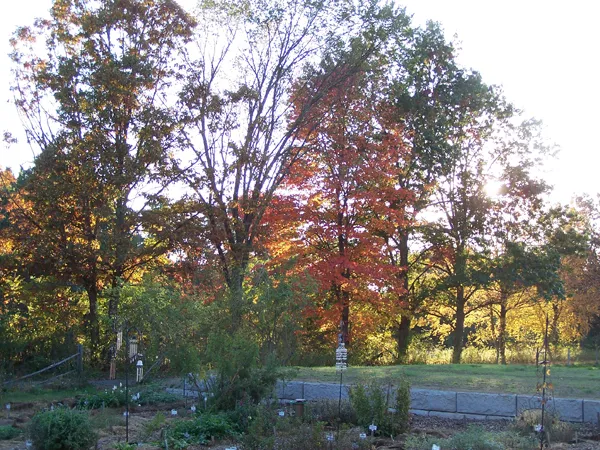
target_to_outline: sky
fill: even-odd
[[[486,83],[502,86],[507,99],[524,112],[524,116],[542,120],[545,126],[544,134],[550,142],[557,144],[561,150],[556,159],[547,161],[543,176],[554,188],[553,201],[568,203],[574,195],[585,193],[595,196],[600,193],[600,59],[600,28],[596,23],[600,13],[600,2],[593,0],[505,0],[501,1],[467,0],[405,0],[397,4],[406,7],[415,24],[424,24],[428,19],[441,23],[448,39],[456,39],[460,44],[459,62],[464,66],[479,71]],[[29,164],[33,158],[32,150],[23,142],[18,115],[10,102],[9,81],[11,77],[8,40],[16,26],[32,24],[33,18],[46,15],[52,0],[23,0],[5,5],[0,20],[0,132],[11,131],[23,143],[10,147],[0,146],[0,167],[11,167],[16,173],[20,166]],[[179,0],[183,7],[191,11],[197,0]]]

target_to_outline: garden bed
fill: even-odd
[[[173,407],[179,410],[179,418],[184,417],[184,402],[160,405],[151,405],[132,408],[130,417],[129,428],[131,442],[147,442],[138,447],[144,449],[165,449],[156,445],[163,428],[176,419],[167,415]],[[491,433],[498,433],[510,431],[514,421],[505,420],[489,421],[457,420],[435,417],[411,416],[410,436],[426,436],[445,440],[474,426]],[[96,448],[100,450],[115,449],[116,445],[125,442],[126,428],[121,408],[107,408],[103,410],[92,410],[90,415],[98,433],[98,444]],[[25,404],[15,404],[10,419],[2,419],[2,424],[10,423],[24,433],[10,440],[0,441],[0,450],[25,449],[25,430],[26,426],[35,412],[49,405],[45,403],[29,402]],[[550,449],[595,450],[600,449],[600,429],[588,423],[577,427],[577,442],[567,443],[552,443]],[[406,435],[394,440],[379,437],[372,440],[372,448],[380,450],[405,449]],[[214,441],[208,445],[189,445],[188,450],[203,449],[223,450],[235,445],[234,441],[229,439],[225,441]],[[164,422],[152,431],[152,423],[160,412],[165,416]],[[64,404],[74,404],[76,399],[64,399]]]
[[[316,425],[311,421],[315,414],[333,410],[337,416],[337,404],[330,403],[326,405],[307,405],[306,413],[308,424],[288,417],[291,410],[282,407],[288,423],[278,427],[274,441],[275,448],[290,450],[314,450],[323,449],[350,450],[359,443],[361,449],[394,450],[411,448],[422,450],[417,447],[407,447],[406,443],[421,439],[431,448],[430,442],[445,443],[460,435],[464,439],[477,439],[483,435],[498,436],[504,433],[516,436],[514,420],[490,420],[486,421],[458,420],[436,417],[411,416],[409,432],[392,439],[381,436],[368,437],[362,441],[358,441],[359,433],[364,429],[343,424],[339,436],[333,423]],[[129,418],[129,441],[142,444],[137,448],[148,449],[164,449],[165,430],[175,430],[175,425],[193,417],[190,401],[179,400],[175,401],[161,401],[154,404],[132,405]],[[119,448],[124,449],[126,430],[123,406],[91,409],[86,411],[98,438],[96,448],[102,450]],[[17,430],[18,435],[6,440],[0,440],[0,450],[25,449],[26,431],[27,426],[36,412],[50,408],[51,404],[45,401],[12,402],[10,413],[5,412],[0,419],[0,428],[8,426]],[[571,443],[551,442],[549,449],[600,450],[600,426],[591,424],[577,424],[575,428],[575,435]],[[234,447],[242,449],[241,439],[231,436],[209,439],[202,445],[193,442],[186,446],[175,440],[170,440],[170,448],[205,449],[222,450]],[[81,398],[68,397],[53,403],[56,409],[61,403],[66,408],[81,405]],[[323,438],[327,435],[339,437],[344,446],[336,446],[336,442],[329,443]],[[310,447],[311,439],[321,442],[320,446]],[[177,416],[170,415],[172,410],[177,410]]]

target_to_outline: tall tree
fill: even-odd
[[[475,293],[488,281],[480,250],[484,248],[485,221],[491,205],[485,191],[486,181],[489,174],[491,160],[489,150],[495,132],[505,119],[512,115],[512,108],[506,105],[494,89],[483,84],[478,74],[463,73],[454,95],[464,96],[464,103],[458,104],[457,117],[447,136],[451,158],[447,163],[447,172],[440,179],[435,190],[435,206],[431,209],[440,215],[428,232],[434,253],[432,267],[441,274],[439,289],[452,292],[452,298],[449,305],[454,312],[453,325],[453,346],[452,363],[459,363],[464,345],[464,335],[465,317],[472,309],[469,304]]]
[[[420,238],[427,225],[426,221],[421,219],[422,213],[430,208],[434,199],[433,194],[437,181],[451,172],[453,156],[458,152],[456,145],[458,137],[469,123],[474,123],[482,114],[489,96],[478,75],[461,69],[456,62],[456,49],[452,43],[446,41],[443,31],[437,24],[431,22],[424,28],[414,30],[411,38],[391,52],[390,76],[393,80],[391,90],[397,110],[397,123],[402,127],[404,144],[409,150],[398,158],[396,176],[398,195],[390,204],[403,218],[398,227],[389,232],[381,231],[389,249],[388,256],[391,263],[401,269],[398,275],[404,289],[398,293],[397,306],[398,314],[394,316],[392,329],[397,343],[398,360],[404,360],[408,349],[413,316],[418,313],[422,297],[418,287],[427,266],[423,265],[424,249],[428,245]],[[412,198],[407,202],[406,192],[411,192]]]
[[[491,192],[491,206],[487,216],[486,246],[490,259],[490,278],[489,292],[494,292],[497,296],[494,307],[497,311],[498,320],[497,341],[497,360],[506,365],[507,317],[511,310],[517,310],[529,304],[536,296],[531,292],[537,287],[537,295],[546,299],[563,295],[563,289],[559,274],[560,262],[560,254],[551,247],[545,238],[549,230],[542,229],[544,215],[548,213],[546,196],[551,189],[546,183],[533,177],[531,172],[538,168],[544,157],[549,155],[552,149],[543,142],[539,123],[532,121],[525,121],[519,126],[505,128],[505,132],[496,145],[496,160],[501,166],[499,176],[499,188],[497,192]]]
[[[252,1],[242,4],[225,0],[203,5],[200,22],[212,26],[201,34],[197,61],[190,58],[185,89],[181,96],[181,107],[185,112],[187,146],[192,152],[197,171],[187,174],[188,183],[194,190],[198,209],[204,216],[210,231],[209,237],[230,293],[229,308],[232,330],[240,327],[245,306],[242,285],[266,209],[271,202],[275,191],[304,147],[303,140],[298,134],[308,115],[326,94],[357,71],[386,39],[388,25],[396,14],[390,6],[380,7],[375,0],[354,10],[351,2],[288,0]],[[290,120],[293,106],[290,101],[291,87],[300,79],[306,80],[305,96],[299,113]]]
[[[395,212],[388,207],[391,198],[396,199],[394,172],[396,162],[406,150],[402,143],[394,118],[393,109],[385,97],[381,95],[385,81],[372,73],[364,73],[348,80],[322,100],[306,126],[306,150],[292,168],[284,187],[288,197],[294,197],[299,219],[297,241],[302,242],[300,249],[309,268],[322,285],[323,296],[328,298],[327,307],[320,310],[321,319],[340,326],[340,337],[344,343],[349,344],[350,314],[353,303],[369,301],[377,304],[384,287],[391,293],[394,288],[394,278],[390,273],[395,270],[381,254],[383,245],[378,235],[382,228],[392,229],[397,226]],[[300,89],[293,97],[303,99],[303,93]]]
[[[118,310],[119,285],[136,270],[167,250],[168,239],[158,236],[155,240],[143,239],[141,233],[160,234],[160,227],[153,227],[152,209],[164,203],[164,191],[169,172],[168,155],[175,147],[174,131],[177,125],[175,110],[169,103],[169,94],[174,77],[175,59],[179,49],[191,36],[194,22],[173,0],[54,0],[50,20],[38,20],[33,27],[19,28],[11,41],[13,48],[15,102],[23,118],[29,141],[38,152],[33,167],[20,176],[20,192],[23,198],[22,219],[31,225],[32,233],[21,236],[21,247],[38,266],[39,270],[84,287],[89,299],[88,323],[92,346],[95,350],[99,343],[98,301],[102,289],[112,288],[108,309],[109,316],[114,319]],[[25,203],[35,211],[35,215],[27,214]]]

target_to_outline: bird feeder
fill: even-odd
[[[133,337],[129,340],[129,359],[132,360],[138,355],[138,342],[137,338]]]
[[[143,377],[143,362],[142,360],[138,360],[136,364],[137,371],[136,374],[136,382],[139,383],[142,381]]]
[[[342,371],[347,369],[347,362],[348,352],[343,342],[340,342],[338,347],[336,350],[336,370],[338,371]]]

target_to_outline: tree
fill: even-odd
[[[381,291],[394,291],[394,277],[390,274],[395,270],[382,256],[383,243],[378,235],[382,228],[392,229],[397,226],[394,211],[389,209],[390,198],[397,195],[393,175],[396,162],[405,151],[393,120],[393,110],[381,92],[385,90],[385,80],[377,77],[376,73],[368,72],[349,79],[320,102],[306,126],[306,149],[292,168],[284,187],[296,206],[295,216],[299,217],[297,241],[302,243],[298,251],[303,253],[306,266],[321,284],[322,296],[329,298],[319,310],[320,319],[334,328],[340,323],[340,339],[349,344],[350,312],[354,303],[369,302],[382,306]],[[304,98],[303,90],[294,93],[295,98]]]
[[[398,157],[396,175],[398,190],[396,198],[389,205],[403,218],[392,232],[381,230],[382,237],[387,241],[389,262],[400,269],[398,273],[399,281],[403,287],[399,292],[397,301],[398,313],[393,321],[393,330],[397,344],[398,360],[405,359],[408,348],[413,317],[419,312],[423,296],[419,291],[420,282],[429,266],[422,264],[428,243],[422,241],[422,234],[428,227],[427,222],[421,219],[421,214],[431,208],[437,181],[450,174],[453,160],[456,156],[459,136],[483,114],[490,96],[476,73],[468,73],[459,67],[455,59],[456,50],[453,44],[446,41],[443,31],[437,24],[430,22],[422,29],[415,29],[411,39],[403,45],[403,50],[391,52],[391,91],[397,111],[398,127],[403,130],[402,134],[404,145],[410,150]]]
[[[243,282],[265,212],[276,190],[304,148],[304,140],[298,135],[308,115],[328,92],[358,71],[386,38],[386,28],[395,15],[391,7],[379,7],[375,1],[361,6],[358,12],[347,2],[313,2],[297,0],[250,1],[239,7],[239,3],[223,0],[204,6],[200,22],[212,26],[201,35],[197,60],[188,59],[185,88],[180,97],[186,124],[185,134],[187,148],[192,151],[196,172],[186,174],[189,185],[194,191],[198,210],[205,218],[209,241],[218,257],[220,269],[230,292],[228,308],[231,316],[231,329],[239,329],[246,305],[243,292]],[[299,111],[290,119],[293,106],[289,98],[292,86],[302,79],[306,82],[305,96]]]
[[[597,198],[584,196],[576,199],[576,209],[584,222],[589,239],[588,244],[584,251],[571,255],[564,259],[561,273],[565,286],[566,295],[569,300],[568,308],[576,321],[570,328],[577,331],[582,335],[586,335],[584,343],[590,344],[598,349],[600,345],[600,338],[598,325],[600,316],[600,299],[599,295],[600,277],[600,237],[598,225],[600,216],[600,210]]]
[[[20,246],[31,264],[30,270],[53,275],[66,282],[79,284],[86,290],[89,302],[88,324],[92,348],[96,350],[99,343],[98,298],[103,289],[112,288],[107,311],[112,320],[117,316],[120,284],[169,248],[169,240],[155,212],[166,203],[165,188],[171,179],[168,155],[176,146],[175,133],[177,118],[168,96],[174,77],[174,59],[180,46],[188,40],[195,22],[172,0],[109,0],[98,3],[90,0],[54,0],[50,20],[38,20],[33,27],[19,28],[11,41],[13,48],[15,102],[23,118],[28,140],[38,152],[33,167],[20,176],[19,187],[22,203],[16,204],[20,220],[29,224],[29,232],[19,237]],[[39,44],[46,46],[46,54],[41,56]],[[28,215],[28,207],[36,213]]]
[[[498,309],[497,357],[502,364],[506,364],[507,314],[512,310],[517,310],[531,303],[536,296],[531,291],[537,287],[537,295],[546,299],[563,295],[563,288],[559,273],[560,265],[560,254],[552,249],[544,237],[544,233],[550,231],[541,229],[544,216],[547,212],[545,196],[551,189],[545,182],[533,178],[531,172],[538,166],[543,156],[547,156],[551,150],[541,139],[539,123],[532,121],[526,121],[518,127],[509,127],[497,145],[497,160],[502,167],[499,178],[500,188],[491,198],[491,207],[488,214],[486,246],[490,256],[490,271],[491,275],[489,291],[497,294],[496,304]]]
[[[451,291],[452,295],[448,305],[454,310],[453,331],[453,348],[452,363],[459,363],[464,345],[464,327],[466,315],[474,309],[469,306],[470,298],[488,282],[487,270],[482,255],[485,221],[491,205],[485,191],[489,157],[487,146],[491,144],[494,133],[506,118],[511,116],[512,110],[492,88],[483,84],[479,75],[461,72],[454,94],[463,98],[456,111],[457,115],[446,137],[451,157],[447,164],[447,171],[436,185],[434,211],[440,216],[427,232],[427,238],[432,245],[434,254],[430,259],[432,268],[442,275],[437,291]]]

